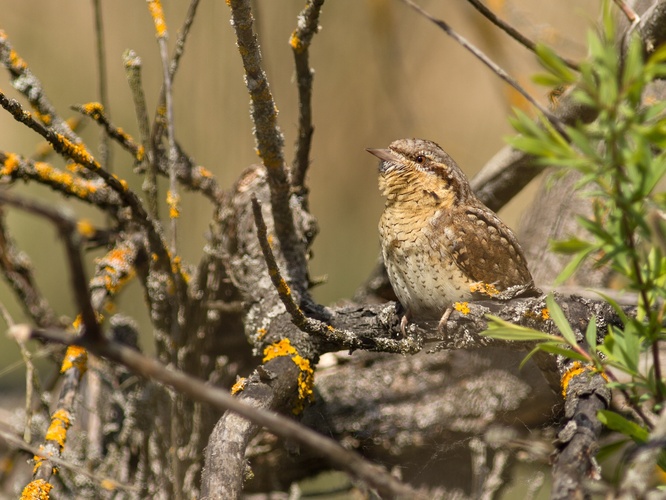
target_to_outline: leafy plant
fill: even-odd
[[[561,134],[544,117],[537,122],[518,110],[511,124],[521,134],[508,140],[516,148],[532,154],[539,164],[557,167],[562,173],[577,172],[580,176],[575,187],[592,200],[592,216],[578,218],[579,223],[589,235],[587,239],[573,238],[552,243],[552,250],[573,256],[557,282],[565,281],[586,260],[595,259],[595,266],[609,266],[624,279],[626,289],[636,292],[638,297],[636,317],[630,317],[609,297],[604,297],[618,313],[623,326],[610,326],[606,332],[599,332],[594,318],[590,321],[585,336],[589,348],[579,346],[571,327],[552,297],[548,297],[548,311],[562,335],[544,337],[542,332],[521,329],[490,316],[489,336],[539,342],[532,352],[545,351],[592,364],[596,370],[606,376],[611,386],[622,391],[641,417],[662,410],[666,393],[658,351],[658,343],[665,339],[663,323],[666,306],[666,258],[660,224],[666,211],[666,193],[659,190],[666,173],[666,103],[650,101],[645,95],[649,85],[666,75],[666,47],[661,47],[645,60],[642,40],[635,33],[626,41],[628,48],[623,58],[617,44],[611,15],[605,15],[602,34],[590,33],[588,37],[590,58],[580,65],[580,74],[573,73],[548,47],[540,46],[537,52],[546,73],[535,78],[538,83],[556,87],[571,87],[571,99],[596,111],[597,119],[591,123],[579,123],[563,127],[565,135]],[[600,420],[636,442],[644,442],[648,436],[649,418],[635,424],[610,411],[599,415]],[[597,346],[598,335],[603,335],[603,341]]]

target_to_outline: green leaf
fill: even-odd
[[[591,350],[594,351],[596,350],[597,340],[597,334],[596,317],[592,316],[590,320],[586,329],[585,338],[586,342]]]
[[[558,78],[561,84],[570,84],[575,82],[576,76],[572,70],[568,68],[562,59],[549,47],[543,44],[539,43],[535,46],[535,51],[538,57],[539,63],[553,75]]]
[[[584,251],[588,250],[592,245],[590,242],[582,240],[576,237],[573,237],[566,240],[550,240],[550,250],[557,253],[568,254],[573,254]]]
[[[554,285],[556,286],[561,284],[571,277],[574,273],[585,260],[595,249],[595,247],[590,247],[587,251],[583,251],[571,259],[555,280]]]
[[[551,292],[546,299],[546,304],[552,319],[555,324],[568,344],[572,346],[577,346],[577,342],[576,337],[560,306],[556,302]]]
[[[561,337],[555,336],[536,330],[511,323],[496,316],[490,314],[485,316],[489,321],[487,330],[480,334],[490,337],[503,340],[526,341],[564,341]]]
[[[541,343],[537,346],[540,350],[554,354],[559,355],[572,360],[580,361],[584,363],[590,363],[590,357],[584,355],[567,347],[563,347],[563,343],[545,342]]]
[[[618,414],[618,413],[608,410],[599,410],[597,413],[597,417],[601,423],[610,429],[629,437],[639,444],[643,444],[648,441],[649,435],[648,430]]]

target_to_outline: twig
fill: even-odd
[[[298,17],[298,24],[297,28],[290,37],[290,44],[293,50],[299,97],[299,114],[298,137],[294,159],[292,163],[292,186],[296,192],[305,192],[305,177],[308,168],[312,137],[314,129],[312,123],[312,104],[311,99],[312,93],[313,71],[309,65],[309,47],[312,39],[319,29],[318,22],[320,13],[324,0],[308,0],[307,4]]]
[[[262,66],[262,56],[253,25],[253,20],[249,0],[229,0],[232,13],[232,23],[235,30],[238,45],[245,72],[246,85],[251,97],[251,112],[257,151],[267,171],[271,197],[272,212],[276,234],[288,266],[288,277],[296,288],[295,292],[302,293],[307,287],[307,267],[303,245],[296,233],[293,215],[289,204],[290,194],[290,185],[284,159],[283,147],[284,139],[277,122],[277,110],[266,75]]]
[[[150,12],[154,22],[162,66],[166,126],[167,130],[169,187],[167,194],[167,203],[169,207],[169,212],[171,232],[170,251],[173,256],[177,255],[177,220],[180,215],[180,200],[176,178],[176,162],[178,157],[174,134],[174,121],[171,78],[167,43],[168,37],[167,27],[160,0],[149,0],[148,3]]]
[[[153,218],[157,220],[158,214],[158,192],[156,176],[157,176],[157,164],[155,156],[152,149],[150,139],[150,129],[144,92],[141,81],[141,59],[133,50],[129,49],[123,53],[123,61],[129,86],[131,91],[141,139],[142,146],[144,151],[144,156],[141,162],[145,167],[145,176],[142,188],[147,198],[148,211]]]
[[[169,65],[169,73],[172,84],[178,68],[180,60],[184,52],[185,44],[195,17],[200,0],[191,0],[182,26],[178,32],[178,36],[175,46],[173,55]],[[160,116],[160,109],[164,108],[165,104],[165,87],[163,81],[158,100],[158,109],[154,123],[151,139],[152,144],[157,144],[161,138],[164,131],[164,122]]]
[[[467,0],[472,6],[491,22],[505,32],[519,43],[534,53],[536,50],[536,43],[531,40],[510,25],[499,18],[487,7],[479,0]],[[578,64],[564,57],[559,58],[569,67],[574,70],[579,70]]]
[[[651,479],[655,471],[655,464],[660,454],[663,453],[666,442],[666,411],[662,411],[654,429],[651,433],[648,442],[640,446],[637,452],[625,466],[625,472],[620,482],[619,490],[615,498],[621,500],[628,500],[638,498],[648,498],[647,491],[652,482]]]
[[[568,137],[559,119],[544,107],[535,99],[514,79],[480,50],[456,32],[444,21],[434,17],[411,0],[401,0],[404,2],[436,25],[457,42],[465,48],[503,80],[515,89],[544,115],[553,126],[564,138]]]
[[[614,2],[620,9],[625,16],[626,16],[632,27],[636,26],[641,20],[637,13],[623,0],[614,0]]]
[[[64,119],[60,117],[52,104],[46,96],[42,85],[38,78],[30,71],[27,64],[16,52],[11,45],[5,32],[0,29],[0,64],[4,65],[10,74],[12,85],[26,97],[42,123],[63,135],[70,141],[76,144],[80,144],[81,140],[72,130]]]
[[[113,212],[121,207],[122,203],[117,193],[111,190],[101,179],[89,180],[78,177],[67,171],[56,168],[50,164],[43,162],[29,160],[19,155],[0,151],[0,183],[4,184],[20,180],[33,180],[40,184],[50,187],[66,196],[72,196],[91,204],[101,209]]]
[[[111,189],[116,192],[124,203],[132,209],[136,221],[146,230],[152,252],[157,253],[158,261],[169,275],[176,281],[170,258],[163,241],[154,221],[145,210],[141,201],[134,192],[128,189],[126,182],[107,172],[101,168],[99,164],[84,146],[74,144],[61,135],[45,127],[34,119],[28,112],[24,111],[20,104],[15,100],[7,98],[4,93],[0,92],[0,105],[11,113],[16,120],[26,125],[46,139],[58,153],[73,160],[101,177]]]
[[[104,34],[101,3],[100,0],[92,0],[93,2],[96,41],[98,72],[99,81],[98,86],[100,103],[104,109],[108,109],[109,103],[107,86],[106,56],[105,51]],[[112,171],[112,153],[108,136],[102,132],[100,135],[100,163],[103,168],[110,172]]]
[[[81,237],[77,221],[70,218],[60,211],[44,204],[16,196],[5,191],[0,191],[0,203],[7,204],[46,218],[55,225],[64,241],[71,275],[72,287],[85,330],[85,334],[95,338],[101,337],[101,333],[95,312],[91,303],[87,280],[80,247]]]
[[[68,469],[77,474],[83,475],[96,483],[106,489],[120,489],[131,492],[139,492],[139,487],[128,485],[117,481],[109,477],[101,476],[92,473],[85,468],[72,463],[57,457],[50,457],[50,461],[57,466]],[[3,428],[5,424],[0,424],[0,436],[4,439],[6,443],[12,447],[26,451],[35,456],[40,456],[44,451],[15,436],[9,429]]]
[[[132,137],[121,129],[112,124],[106,112],[105,106],[102,103],[92,102],[87,104],[71,106],[71,108],[91,118],[97,123],[102,126],[104,137],[114,139],[126,150],[131,153],[138,162],[143,161],[144,151],[143,147],[136,143]]]
[[[198,401],[205,402],[222,411],[229,410],[236,413],[258,425],[265,427],[276,436],[299,443],[318,455],[326,457],[333,464],[376,489],[388,498],[419,498],[411,488],[395,479],[383,468],[367,461],[356,453],[348,451],[336,442],[313,431],[289,418],[267,411],[258,409],[237,399],[224,390],[218,389],[182,372],[167,368],[157,361],[119,343],[103,339],[96,340],[85,337],[74,339],[64,332],[57,330],[34,330],[26,325],[18,325],[9,333],[24,338],[39,338],[50,341],[68,344],[72,342],[80,343],[96,356],[105,357],[122,365],[134,372],[146,378],[171,387],[180,393],[185,394]]]
[[[4,211],[0,205],[0,268],[5,278],[16,294],[19,302],[32,320],[41,327],[62,326],[48,302],[38,289],[34,279],[31,264],[27,256],[21,254],[8,234],[4,218]]]
[[[381,351],[408,354],[413,354],[420,351],[423,345],[421,338],[417,336],[407,338],[400,340],[383,339],[383,342],[375,344],[370,342],[350,331],[338,329],[321,321],[306,317],[294,299],[288,284],[282,276],[268,240],[266,225],[261,212],[261,205],[256,198],[252,196],[252,205],[258,237],[267,266],[270,278],[281,300],[291,317],[293,322],[301,331],[315,335],[340,347],[352,350],[359,349],[373,350],[381,346]]]

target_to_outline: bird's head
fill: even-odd
[[[387,203],[407,203],[421,206],[434,204],[443,208],[457,204],[473,195],[466,177],[451,157],[435,142],[419,139],[400,139],[391,143],[388,149],[367,149],[367,151],[380,159],[379,170],[379,186],[383,195],[387,197]]]

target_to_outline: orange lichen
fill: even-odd
[[[493,284],[488,284],[481,282],[474,282],[469,287],[470,291],[474,293],[480,293],[489,297],[497,296],[500,292]]]
[[[180,198],[179,194],[169,190],[167,192],[167,197],[166,201],[169,208],[169,214],[170,218],[175,219],[180,217]]]
[[[37,175],[42,181],[51,184],[56,184],[61,186],[71,193],[80,198],[86,198],[96,191],[96,186],[89,182],[74,176],[67,172],[62,171],[44,162],[34,162],[34,168]]]
[[[209,178],[213,177],[213,176],[212,172],[207,169],[206,168],[201,166],[197,166],[195,169],[197,174],[202,177]]]
[[[469,314],[470,310],[469,303],[467,302],[455,302],[454,305],[454,309],[464,315],[465,315]]]
[[[72,368],[77,368],[79,371],[79,376],[83,375],[87,368],[87,352],[83,347],[72,345],[67,348],[65,357],[62,364],[60,372],[63,373]]]
[[[149,0],[148,5],[151,16],[154,22],[157,37],[160,38],[166,36],[167,28],[162,7],[160,0]]]
[[[40,121],[46,125],[50,125],[52,121],[52,117],[50,114],[46,113],[42,114],[37,110],[35,110],[35,115]]]
[[[38,479],[30,482],[23,490],[20,499],[23,500],[48,500],[50,497],[50,490],[54,487],[44,479]]]
[[[79,234],[87,238],[90,238],[94,236],[96,232],[94,225],[90,221],[86,219],[82,219],[77,222],[77,230]]]
[[[592,367],[588,366],[583,366],[579,361],[575,361],[566,371],[561,378],[562,395],[565,399],[567,395],[567,389],[570,382],[574,377],[581,374]]]
[[[81,107],[84,113],[90,116],[95,119],[98,119],[104,112],[104,108],[102,104],[98,102],[91,102],[85,104]]]
[[[294,51],[299,54],[303,52],[304,51],[306,47],[305,46],[298,36],[296,31],[294,31],[291,36],[289,42],[289,43]]]
[[[294,414],[299,414],[303,410],[306,399],[311,401],[313,398],[314,372],[311,366],[310,361],[300,356],[297,350],[293,347],[288,339],[283,339],[278,342],[264,348],[264,357],[262,362],[265,363],[275,358],[283,356],[289,356],[298,367],[300,371],[298,378],[298,388],[299,396],[297,405],[293,409]]]
[[[127,191],[128,189],[128,185],[127,181],[119,177],[115,174],[113,174],[112,177],[118,181],[124,191]]]
[[[265,328],[259,328],[257,331],[258,340],[261,340],[266,335],[267,331]]]
[[[245,387],[247,383],[247,379],[244,377],[240,377],[232,387],[231,390],[231,394],[234,395],[244,390]]]
[[[13,153],[8,153],[6,156],[4,161],[0,170],[0,176],[9,176],[18,168],[19,164],[19,156]]]
[[[17,70],[22,72],[27,69],[27,63],[18,55],[14,49],[10,50],[9,58],[12,69]]]
[[[545,321],[550,319],[550,314],[548,308],[543,308],[541,311],[541,318]]]
[[[71,424],[70,413],[64,409],[58,409],[52,416],[50,425],[45,436],[45,440],[57,443],[61,452],[64,447],[67,435],[67,431]]]
[[[115,248],[107,253],[102,259],[98,260],[98,265],[102,266],[100,270],[103,276],[103,281],[105,289],[111,294],[116,294],[125,283],[134,277],[135,273],[132,263],[128,260],[131,254],[130,248]]]
[[[136,153],[135,157],[138,162],[144,161],[143,160],[145,156],[145,149],[143,146],[139,146],[136,152]]]
[[[117,488],[117,483],[114,481],[110,479],[104,479],[100,482],[100,486],[104,489],[110,491],[115,491]]]

